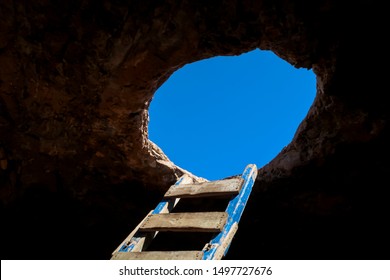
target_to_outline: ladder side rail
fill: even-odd
[[[211,260],[215,258],[219,246],[223,244],[229,233],[232,229],[233,225],[238,224],[248,200],[254,183],[256,179],[257,175],[257,166],[254,164],[249,164],[245,169],[242,175],[241,175],[244,180],[243,185],[239,194],[234,197],[229,203],[225,211],[229,214],[228,219],[222,231],[213,238],[209,243],[203,250],[204,251],[203,260]],[[226,255],[226,254],[230,246],[228,245],[222,256]]]
[[[126,252],[132,249],[133,249],[135,244],[138,243],[138,239],[141,237],[135,237],[135,236],[138,232],[138,230],[142,223],[146,220],[147,216],[135,227],[135,228],[124,240],[112,253],[112,255],[114,255],[120,251],[122,252]],[[150,214],[153,212],[151,211],[148,213]]]
[[[112,254],[113,255],[119,252],[137,252],[141,251],[147,247],[152,239],[158,234],[158,231],[151,233],[144,233],[139,231],[139,227],[143,224],[147,217],[152,214],[169,213],[176,205],[179,202],[180,198],[175,198],[169,199],[164,198],[160,202],[155,209],[150,212],[137,226],[123,242],[119,246]],[[173,185],[188,184],[193,183],[192,179],[189,175],[185,174],[178,179],[178,181]]]

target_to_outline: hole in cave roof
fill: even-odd
[[[241,174],[247,164],[254,163],[260,168],[274,158],[292,139],[300,123],[306,115],[314,99],[316,91],[315,76],[312,70],[296,68],[269,51],[255,50],[238,56],[218,56],[188,64],[175,72],[157,91],[150,105],[149,138],[160,147],[172,162],[198,176],[213,180],[221,179],[237,174]]]

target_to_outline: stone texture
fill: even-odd
[[[358,0],[352,4],[334,0],[312,1],[221,0],[209,1],[110,1],[106,0],[56,1],[52,0],[18,1],[0,1],[0,197],[3,223],[2,258],[108,259],[112,250],[156,203],[164,191],[183,173],[190,173],[171,162],[157,146],[148,140],[148,107],[155,91],[175,71],[187,63],[218,55],[236,55],[258,48],[272,51],[296,67],[312,68],[317,76],[317,96],[307,116],[298,129],[292,142],[273,160],[261,169],[249,204],[228,257],[233,259],[318,258],[385,258],[390,248],[389,231],[385,226],[390,212],[388,198],[389,113],[386,96],[387,81],[385,65],[388,51],[385,8],[381,4]],[[203,179],[190,174],[196,180]]]

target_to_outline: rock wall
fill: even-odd
[[[159,148],[148,140],[148,107],[155,91],[175,71],[187,63],[218,55],[236,55],[255,49],[270,50],[296,67],[312,68],[317,76],[317,96],[307,116],[298,129],[292,142],[273,160],[260,171],[253,193],[228,257],[234,259],[339,258],[383,258],[390,249],[389,230],[385,227],[389,212],[387,178],[390,168],[387,158],[389,138],[389,111],[387,107],[385,67],[387,48],[384,8],[380,4],[357,0],[352,4],[329,0],[309,2],[300,0],[288,1],[221,0],[209,1],[123,1],[93,0],[72,1],[39,0],[35,1],[0,1],[0,192],[1,210],[3,218],[2,258],[45,259],[108,259],[112,251],[149,210],[153,208],[163,192],[183,173],[188,173],[196,180],[202,180],[172,163]]]

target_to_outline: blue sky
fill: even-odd
[[[312,70],[296,68],[269,51],[256,50],[237,56],[215,57],[188,64],[175,72],[157,91],[150,106],[149,138],[160,147],[175,164],[198,176],[211,180],[216,180],[242,173],[247,164],[254,163],[260,168],[274,158],[292,139],[297,128],[307,113],[314,100],[316,89],[316,79]]]

